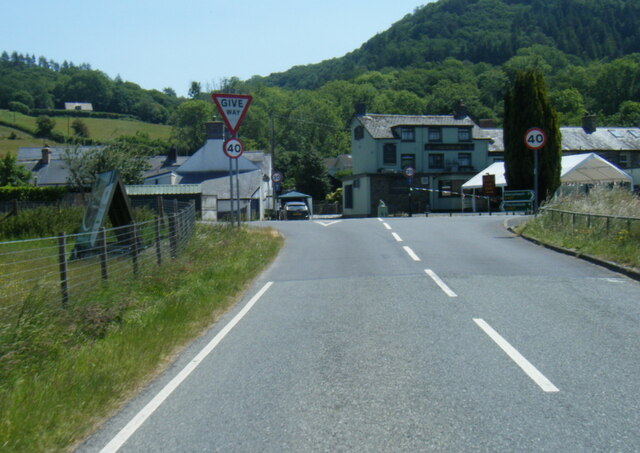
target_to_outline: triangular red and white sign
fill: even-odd
[[[235,136],[239,127],[241,124],[252,100],[252,96],[248,95],[228,94],[212,94],[212,98],[226,125],[233,136]]]

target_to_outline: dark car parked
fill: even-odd
[[[304,202],[295,201],[291,201],[286,203],[281,210],[280,215],[280,220],[305,219],[309,219],[309,210],[307,206]]]

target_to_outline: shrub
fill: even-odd
[[[39,116],[36,121],[36,128],[35,135],[38,137],[49,137],[54,129],[56,122],[51,118],[47,116]]]
[[[85,138],[89,137],[89,130],[85,122],[80,119],[76,118],[71,124],[71,129],[73,129],[75,136]]]
[[[13,102],[9,102],[8,107],[10,111],[21,113],[27,115],[31,114],[30,113],[30,108],[25,104],[21,102],[15,101],[11,101]]]

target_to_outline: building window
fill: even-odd
[[[411,142],[415,141],[415,131],[413,127],[401,127],[400,132],[400,136],[402,141],[405,142]]]
[[[458,141],[462,142],[471,141],[471,129],[467,128],[459,128],[458,131]]]
[[[416,166],[416,161],[415,154],[402,154],[401,157],[401,168],[404,169],[408,167],[414,168],[415,170]]]
[[[628,168],[629,166],[629,161],[628,157],[629,157],[627,153],[620,153],[618,157],[618,164],[620,168]]]
[[[458,153],[458,163],[459,167],[468,167],[466,168],[472,167],[472,154],[470,153]]]
[[[444,154],[439,154],[431,153],[428,158],[429,160],[429,168],[432,169],[443,169],[444,167]]]
[[[383,165],[397,165],[397,159],[396,144],[388,143],[383,145]]]
[[[344,208],[347,209],[353,209],[353,185],[349,184],[344,186]]]
[[[440,198],[459,198],[463,181],[459,180],[441,180],[439,182],[438,193]]]
[[[442,129],[438,127],[429,127],[428,130],[428,140],[431,142],[441,142],[442,140]]]
[[[354,128],[354,139],[356,140],[360,140],[364,138],[364,127],[362,126],[358,126]]]

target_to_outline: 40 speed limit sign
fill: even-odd
[[[542,129],[538,128],[530,128],[525,134],[524,141],[525,139],[525,144],[529,149],[536,150],[541,149],[546,143],[546,134]]]
[[[223,147],[224,152],[229,158],[233,159],[237,159],[243,154],[244,150],[244,145],[239,139],[235,138],[230,138],[224,142]]]

